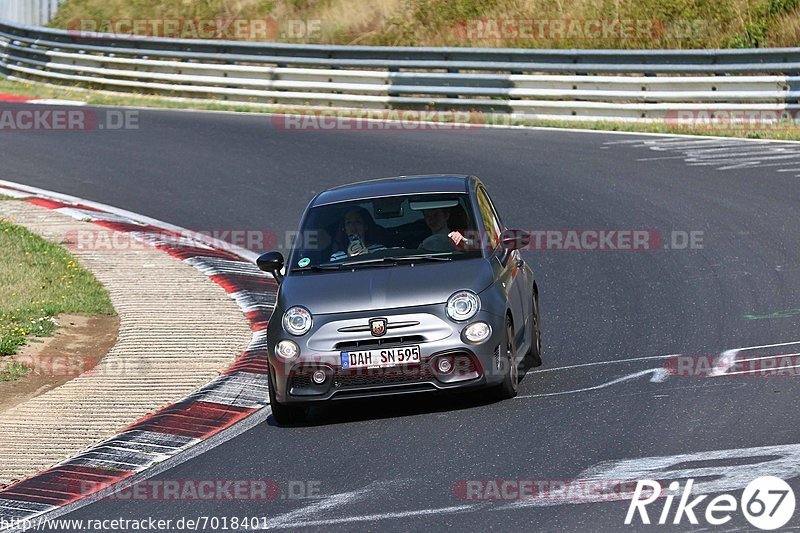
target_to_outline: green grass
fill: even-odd
[[[106,290],[92,274],[77,264],[76,260],[62,247],[49,242],[7,219],[1,218],[0,225],[0,285],[3,289],[0,293],[0,356],[14,354],[28,339],[51,335],[58,326],[52,318],[62,313],[99,314],[113,315],[115,312]],[[19,375],[19,371],[7,366],[1,371],[9,375]]]
[[[319,30],[309,33],[275,35],[271,40],[339,44],[423,46],[474,46],[540,48],[607,48],[622,49],[697,48],[724,48],[794,46],[800,41],[799,0],[574,0],[567,2],[555,0],[352,0],[64,0],[51,26],[65,29],[81,19],[105,20],[120,19],[260,19],[271,17],[277,21],[282,30],[294,21],[317,21]],[[550,32],[525,40],[499,39],[490,35],[469,35],[459,31],[467,21],[522,19],[541,21],[653,21],[653,30],[632,38],[580,36]]]
[[[31,370],[30,368],[20,362],[9,359],[5,361],[0,361],[0,382],[4,382],[15,381],[28,374]]]

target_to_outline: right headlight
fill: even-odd
[[[283,326],[286,331],[295,336],[301,336],[309,332],[312,326],[312,315],[308,310],[300,306],[295,306],[288,309],[283,316]]]
[[[467,290],[463,290],[455,293],[448,298],[446,309],[447,316],[456,321],[463,321],[468,320],[474,316],[480,309],[480,299],[474,292]]]

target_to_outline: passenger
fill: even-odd
[[[339,229],[347,242],[339,242],[340,251],[333,252],[329,261],[336,261],[354,256],[370,253],[387,248],[376,241],[378,228],[368,210],[357,206],[347,210],[343,218],[343,222]]]
[[[464,237],[460,231],[451,230],[449,226],[450,212],[444,209],[437,208],[433,209],[428,209],[423,211],[425,221],[432,234],[421,243],[420,248],[427,251],[442,252],[457,250],[461,251],[466,249],[469,245],[470,241]]]

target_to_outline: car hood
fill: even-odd
[[[281,282],[278,306],[282,310],[294,305],[303,305],[313,314],[321,314],[366,311],[444,303],[456,291],[466,289],[479,293],[490,285],[494,278],[491,263],[482,257],[449,262],[425,263],[412,265],[403,264],[390,267],[375,267],[344,271],[295,273],[288,276]]]

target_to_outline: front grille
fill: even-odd
[[[335,345],[335,350],[350,350],[360,348],[364,348],[394,344],[401,344],[420,343],[425,342],[425,337],[420,335],[409,335],[411,336],[397,337],[391,337],[375,338],[377,337],[355,341],[340,342]]]
[[[377,389],[381,387],[391,387],[396,385],[413,386],[433,386],[431,382],[438,382],[447,385],[478,378],[481,374],[477,363],[471,355],[461,352],[456,352],[434,356],[431,363],[383,368],[367,368],[347,369],[325,367],[328,378],[323,384],[317,385],[312,381],[311,376],[316,367],[297,369],[290,377],[289,386],[290,394],[301,396],[310,396],[324,394],[332,389],[335,393],[351,391],[367,387]],[[439,357],[451,357],[453,361],[453,370],[446,374],[437,374],[432,367]]]
[[[292,376],[291,381],[291,388],[307,388],[312,386],[311,374],[297,374]]]
[[[338,373],[334,378],[334,387],[339,389],[343,388],[418,383],[429,381],[433,376],[430,370],[427,366],[417,366],[400,369],[395,368],[381,369],[372,369],[360,372]]]

